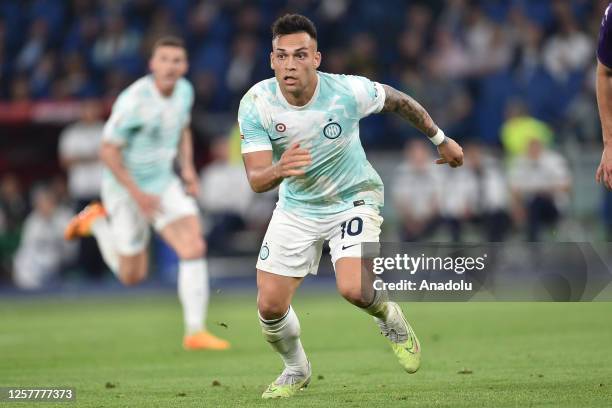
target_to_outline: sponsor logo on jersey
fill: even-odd
[[[284,132],[286,129],[286,125],[282,123],[279,123],[275,125],[275,130],[280,133]]]
[[[329,123],[324,127],[323,132],[324,136],[329,139],[334,139],[338,138],[341,134],[342,133],[342,129],[340,125],[339,124],[335,122],[330,122],[332,123]]]

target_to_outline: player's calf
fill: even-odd
[[[363,308],[367,307],[372,301],[373,293],[369,293],[369,297],[365,295],[367,295],[359,283],[355,284],[342,284],[338,283],[338,290],[342,297],[352,304],[358,307]]]

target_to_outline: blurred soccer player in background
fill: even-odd
[[[192,85],[183,77],[188,70],[187,53],[181,38],[165,37],[155,43],[149,63],[151,74],[136,81],[121,93],[114,105],[111,116],[105,125],[100,156],[105,164],[101,194],[104,207],[98,203],[88,206],[66,228],[66,238],[71,239],[94,234],[106,263],[123,284],[132,285],[139,283],[147,276],[149,231],[149,223],[176,252],[179,258],[178,293],[183,308],[185,331],[183,346],[187,349],[228,349],[230,344],[206,331],[204,325],[209,295],[207,266],[204,258],[205,248],[195,200],[199,184],[192,157],[191,112],[194,96]],[[180,168],[180,180],[173,171],[173,162],[178,153]]]
[[[457,167],[463,163],[462,148],[438,128],[429,115],[415,100],[389,86],[373,82],[364,77],[328,74],[316,71],[321,62],[315,25],[304,16],[293,14],[279,18],[272,26],[271,66],[276,75],[253,86],[241,100],[238,117],[242,138],[242,151],[248,178],[254,192],[265,192],[280,185],[279,199],[261,248],[257,264],[258,306],[260,321],[265,338],[280,355],[285,363],[285,370],[263,393],[262,398],[289,397],[309,383],[312,370],[301,343],[299,321],[291,305],[292,295],[307,274],[316,274],[324,241],[329,240],[338,289],[343,297],[372,316],[386,337],[404,369],[411,373],[416,372],[420,364],[420,344],[397,303],[387,301],[385,293],[361,286],[361,242],[378,242],[382,220],[379,211],[383,204],[383,183],[367,160],[359,138],[359,120],[373,113],[395,112],[429,137],[438,148],[440,156],[436,163]]]
[[[612,27],[611,4],[606,8],[600,28],[597,52],[597,68],[596,81],[597,99],[602,130],[604,147],[601,162],[596,173],[596,180],[604,185],[607,189],[612,189],[612,84]]]

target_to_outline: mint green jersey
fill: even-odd
[[[194,96],[193,86],[184,77],[178,80],[171,96],[165,98],[155,86],[153,77],[149,75],[137,80],[120,94],[113,106],[112,113],[104,128],[103,141],[121,146],[124,165],[140,189],[151,194],[161,194],[171,181],[176,177],[173,170],[173,161],[176,156],[183,129],[189,125]],[[103,195],[117,197],[127,195],[126,191],[109,169],[104,168],[102,187]]]
[[[278,206],[287,211],[309,218],[323,218],[363,204],[379,209],[383,205],[384,197],[382,180],[367,159],[359,138],[359,120],[371,114],[380,112],[384,105],[385,93],[382,85],[359,76],[339,75],[318,72],[317,88],[310,102],[300,107],[290,105],[281,93],[276,78],[271,78],[260,82],[252,87],[241,100],[238,116],[241,133],[243,154],[265,150],[272,150],[275,161],[279,159],[284,151],[294,143],[299,142],[301,147],[309,150],[312,157],[312,164],[306,168],[305,176],[285,178],[280,186]]]

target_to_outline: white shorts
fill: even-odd
[[[105,199],[103,194],[103,203],[109,217],[113,236],[116,248],[119,254],[126,256],[135,255],[143,250],[148,244],[150,236],[149,222],[144,216],[135,201],[129,196],[122,197],[114,200]],[[198,209],[194,198],[185,193],[178,179],[169,184],[160,197],[160,203],[159,210],[151,222],[156,231],[160,231],[170,223],[186,216],[198,215]]]
[[[261,247],[256,267],[260,270],[284,276],[299,277],[317,273],[324,241],[329,240],[332,262],[335,266],[337,260],[346,257],[361,257],[361,243],[368,242],[379,242],[380,229],[383,219],[375,209],[365,206],[359,206],[333,216],[317,220],[298,216],[277,207],[274,212]]]

